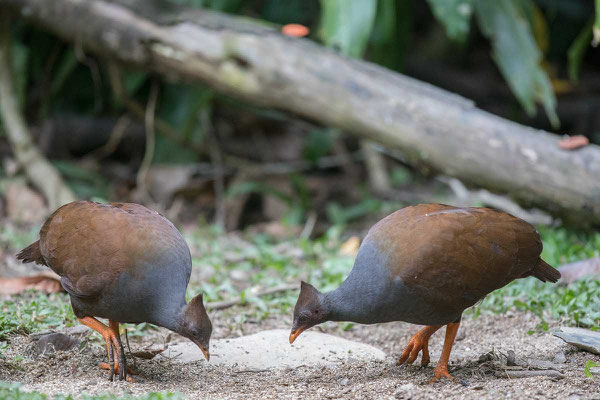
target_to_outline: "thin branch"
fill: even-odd
[[[275,294],[291,290],[295,290],[299,288],[299,284],[286,284],[274,287],[263,290],[251,296],[254,297],[263,297],[263,296]],[[211,302],[206,304],[206,308],[213,310],[222,310],[237,305],[242,304],[246,302],[246,300],[239,297],[238,299],[216,302]]]
[[[226,218],[225,195],[224,173],[223,162],[223,157],[210,117],[210,112],[205,108],[203,108],[200,115],[203,129],[206,134],[206,138],[209,144],[209,154],[215,171],[214,178],[215,204],[215,224],[224,229]]]
[[[145,119],[145,108],[139,103],[128,95],[123,85],[119,69],[115,63],[109,61],[108,66],[108,71],[111,87],[116,96],[120,99],[129,111],[141,119]],[[155,117],[155,123],[156,129],[172,140],[181,145],[188,148],[191,148],[200,154],[206,153],[206,149],[193,143],[191,143],[182,138],[181,136],[171,125],[159,118]]]
[[[524,209],[507,197],[494,194],[484,189],[474,191],[470,191],[461,181],[455,178],[440,177],[439,180],[447,184],[459,200],[471,202],[481,202],[487,205],[509,213],[532,224],[537,224],[548,225],[552,224],[553,220],[551,216],[537,209],[528,210]]]
[[[316,212],[312,211],[313,212],[310,212],[307,219],[302,231],[300,234],[300,238],[304,239],[308,239],[312,233],[313,230],[317,220],[317,216]]]
[[[378,193],[384,193],[390,190],[391,186],[388,174],[386,169],[384,156],[376,148],[376,143],[368,140],[361,140],[360,144],[365,157],[365,165],[367,170],[369,183],[370,188]]]
[[[75,56],[78,61],[89,68],[92,79],[94,90],[94,110],[97,112],[101,110],[103,101],[102,94],[102,81],[100,71],[98,64],[95,60],[91,58],[86,55],[80,42],[76,40],[74,47]]]
[[[127,114],[123,114],[117,121],[114,126],[112,130],[108,141],[101,147],[87,154],[84,158],[91,159],[100,160],[109,156],[114,153],[117,147],[121,141],[123,137],[125,132],[132,122],[130,118]]]
[[[498,375],[512,379],[522,378],[537,377],[545,376],[550,377],[556,379],[561,379],[566,376],[559,371],[550,369],[551,370],[504,370]]]
[[[10,30],[10,16],[4,13],[0,17],[0,116],[15,156],[31,182],[42,192],[47,201],[49,208],[54,209],[64,204],[75,200],[75,196],[57,171],[46,159],[34,144],[28,127],[16,101],[16,97],[12,79],[10,47],[11,43]]]
[[[146,140],[145,153],[137,175],[137,187],[142,193],[146,193],[146,176],[151,166],[154,154],[155,144],[154,119],[159,88],[157,83],[154,80],[151,87],[150,95],[145,112],[145,122]]]

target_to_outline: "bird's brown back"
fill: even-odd
[[[408,286],[422,292],[429,303],[441,307],[448,306],[452,308],[468,307],[495,289],[502,287],[515,279],[529,275],[538,263],[542,245],[539,234],[530,224],[506,213],[486,208],[459,208],[438,204],[425,204],[402,209],[381,220],[370,231],[365,241],[371,240],[387,258],[386,264],[392,279],[399,278]]]
[[[145,272],[141,266],[151,263],[158,257],[168,252],[176,254],[183,259],[190,257],[188,248],[177,229],[166,219],[155,212],[140,205],[131,203],[118,203],[102,204],[85,201],[77,201],[66,205],[55,211],[44,224],[40,232],[40,252],[49,267],[60,275],[68,278],[79,292],[93,294],[125,270],[134,279]]]

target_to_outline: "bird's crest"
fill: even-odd
[[[310,304],[314,304],[318,302],[321,293],[313,286],[305,281],[301,281],[301,288],[299,296],[296,304],[296,308],[302,308]]]

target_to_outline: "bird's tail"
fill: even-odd
[[[41,254],[39,246],[39,240],[38,240],[22,250],[16,255],[16,258],[24,263],[34,262],[42,265],[46,265],[45,261]]]
[[[559,271],[555,268],[545,262],[540,258],[537,265],[533,269],[530,274],[530,275],[535,277],[543,282],[550,282],[555,283],[560,279],[561,275]]]

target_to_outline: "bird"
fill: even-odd
[[[39,233],[39,239],[18,253],[16,258],[24,263],[33,262],[47,266],[59,275],[61,285],[69,295],[74,313],[80,322],[101,334],[105,342],[109,363],[99,363],[100,368],[110,370],[110,381],[117,373],[120,380],[135,381],[128,374],[134,374],[128,368],[119,332],[119,324],[145,322],[164,327],[189,339],[198,346],[208,361],[210,357],[209,347],[212,325],[203,303],[203,297],[200,293],[187,304],[185,296],[191,273],[192,265],[190,251],[183,237],[171,222],[157,212],[135,203],[101,203],[80,200],[69,203],[57,209],[44,223]],[[108,326],[97,319],[103,318],[108,320]]]
[[[507,213],[490,208],[474,207],[461,208],[442,204],[421,204],[401,209],[387,216],[372,226],[360,246],[351,272],[338,288],[328,293],[322,293],[309,283],[302,281],[299,296],[293,312],[293,321],[289,339],[290,345],[305,330],[326,321],[349,321],[366,324],[400,321],[426,326],[413,335],[396,364],[412,364],[422,352],[421,365],[426,366],[430,360],[428,346],[430,337],[445,324],[446,331],[442,354],[434,370],[433,383],[443,377],[454,380],[448,371],[448,361],[464,310],[476,304],[491,292],[504,286],[516,279],[532,276],[544,282],[555,282],[561,277],[560,272],[540,258],[543,245],[538,232],[528,223]]]

